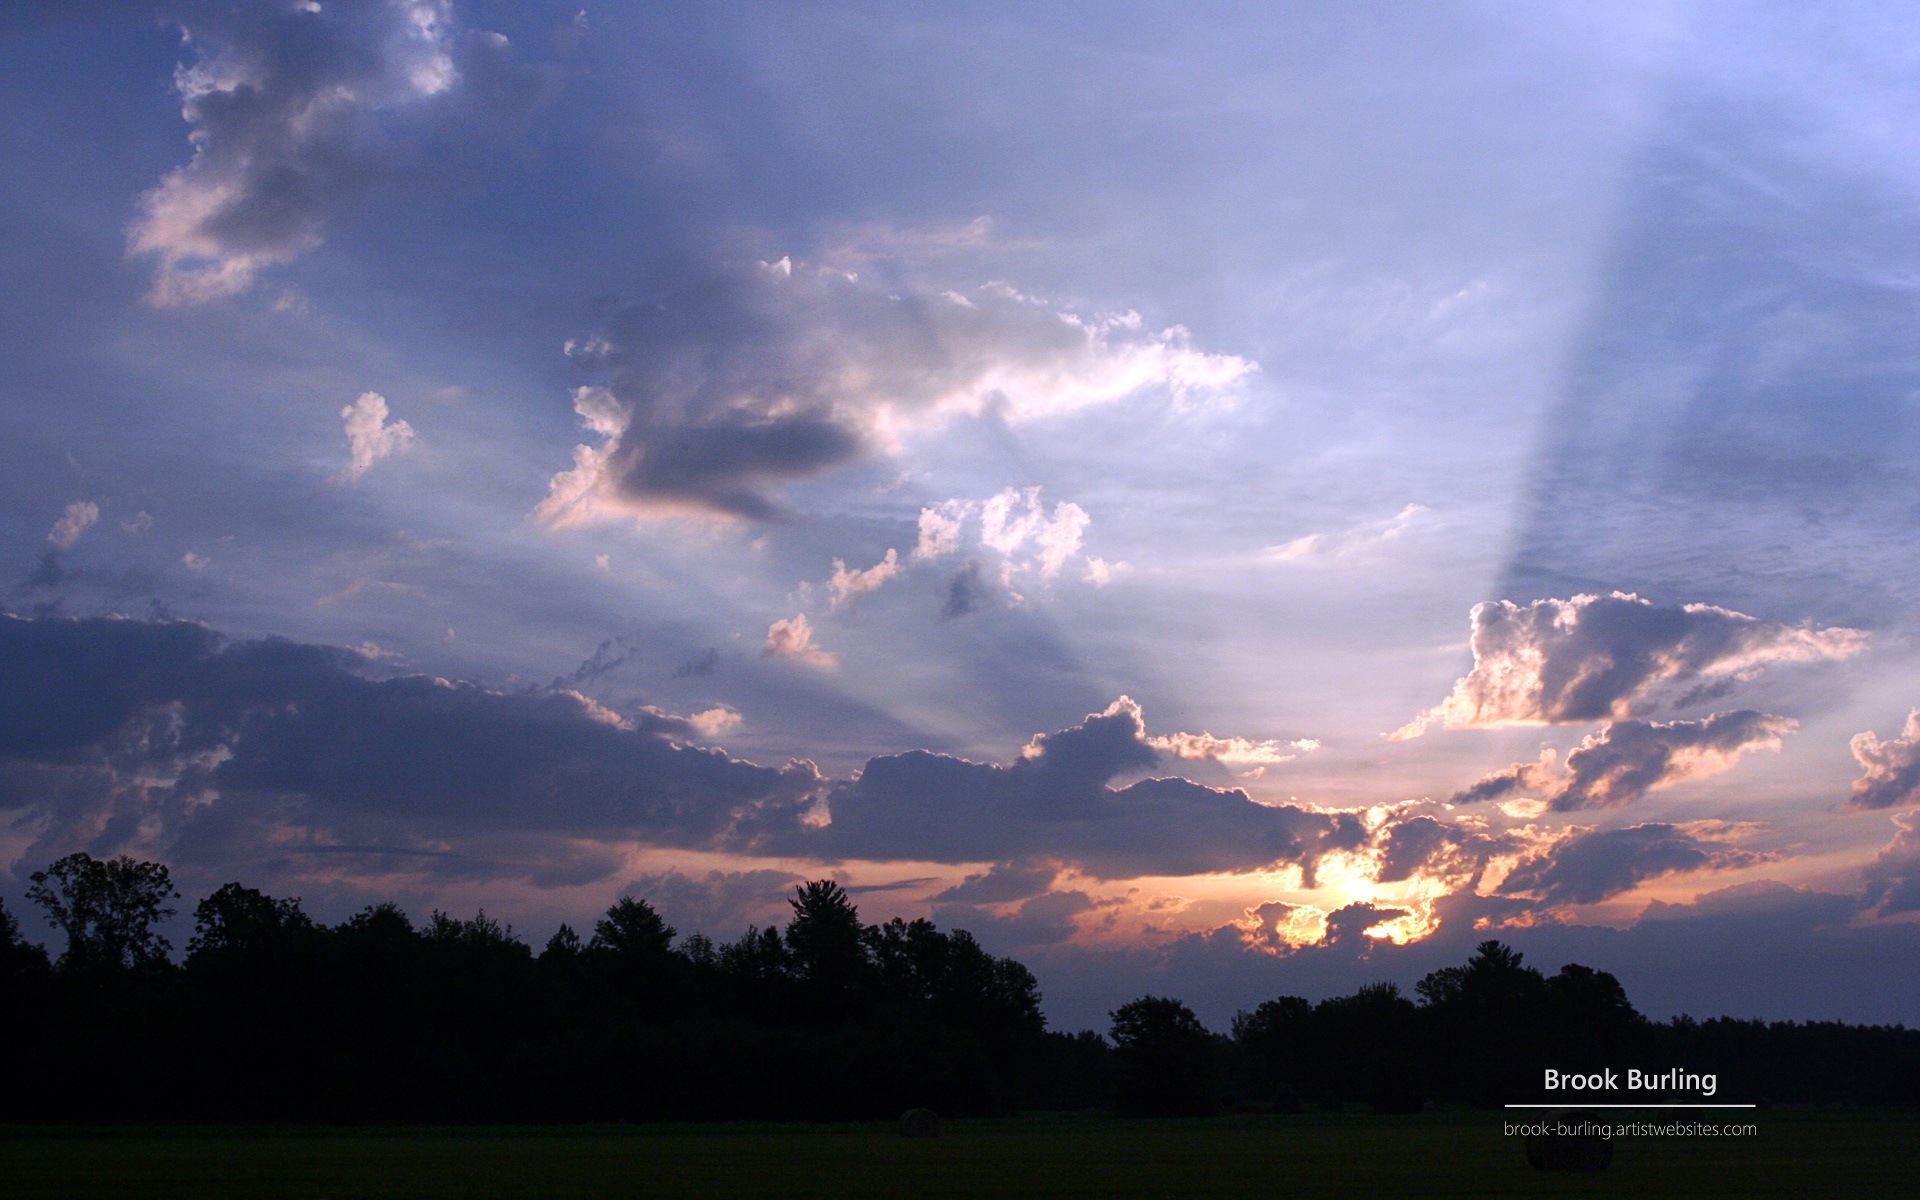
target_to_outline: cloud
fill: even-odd
[[[1040,487],[1030,487],[1023,490],[1008,488],[982,504],[980,510],[980,542],[1010,559],[1030,547],[1043,579],[1052,579],[1081,547],[1083,534],[1091,519],[1083,509],[1070,502],[1057,502],[1050,517],[1039,499]]]
[[[981,563],[971,559],[957,571],[948,584],[940,615],[941,621],[952,620],[995,605],[1003,590],[987,577]]]
[[[1861,732],[1851,739],[1852,753],[1865,772],[1853,783],[1850,803],[1857,808],[1879,809],[1920,805],[1920,708],[1909,714],[1901,736],[1883,741],[1872,731]]]
[[[702,738],[710,741],[739,727],[744,719],[739,713],[723,705],[695,713],[686,718],[689,727]]]
[[[840,608],[856,596],[876,590],[899,573],[901,566],[897,551],[890,548],[880,562],[863,570],[849,570],[843,560],[837,558],[833,560],[834,570],[828,584],[832,607]]]
[[[982,502],[954,498],[922,509],[919,519],[919,539],[911,558],[917,561],[940,558],[968,548],[997,562],[997,582],[1016,603],[1022,598],[1012,587],[1015,576],[1031,573],[1043,581],[1052,581],[1080,552],[1091,517],[1080,505],[1066,501],[1056,502],[1050,511],[1041,499],[1042,487],[1007,488]],[[957,579],[950,589],[948,616],[957,616],[984,606],[994,591],[977,560],[961,570],[966,583]],[[1105,585],[1123,565],[1088,559],[1083,577],[1097,585]]]
[[[1696,720],[1665,723],[1630,720],[1614,722],[1583,740],[1567,757],[1564,771],[1554,771],[1552,751],[1545,752],[1538,763],[1518,764],[1486,776],[1450,799],[1457,804],[1481,802],[1531,792],[1557,810],[1616,807],[1638,800],[1650,791],[1686,780],[1709,777],[1731,768],[1743,753],[1756,749],[1778,750],[1784,736],[1797,728],[1797,721],[1748,709]]]
[[[714,674],[718,664],[718,648],[710,647],[701,651],[688,660],[676,666],[671,673],[671,678],[678,679],[708,677]]]
[[[100,513],[99,505],[89,501],[75,501],[66,506],[61,517],[56,520],[47,536],[47,542],[55,551],[64,551],[72,548],[87,529],[98,521]]]
[[[936,923],[950,928],[965,929],[991,945],[1015,948],[1053,945],[1070,940],[1078,930],[1076,919],[1081,914],[1095,910],[1099,905],[1085,891],[1046,892],[1026,900],[1010,913],[1002,916],[972,904],[934,904],[931,915]]]
[[[1060,872],[1056,865],[1044,863],[1005,862],[994,865],[987,873],[966,876],[962,883],[953,886],[932,897],[935,902],[976,905],[1004,903],[1026,899],[1046,893]]]
[[[1250,907],[1235,925],[1248,949],[1274,955],[1286,955],[1299,948],[1324,942],[1328,931],[1327,910],[1311,905],[1298,905],[1275,901]]]
[[[355,402],[340,410],[350,451],[350,460],[342,476],[349,481],[362,476],[373,463],[405,448],[413,442],[416,433],[405,420],[388,421],[388,404],[384,397],[374,392],[364,392]]]
[[[1416,518],[1430,510],[1425,505],[1409,503],[1391,518],[1361,524],[1331,533],[1311,533],[1266,549],[1262,555],[1275,561],[1291,563],[1330,557],[1347,557],[1398,539],[1406,532]]]
[[[916,559],[937,558],[960,550],[962,530],[965,519],[977,511],[978,506],[971,501],[956,500],[943,501],[939,505],[923,508],[918,519],[919,538],[912,556]]]
[[[1298,868],[1309,887],[1325,854],[1362,848],[1369,835],[1358,815],[1257,804],[1244,793],[1164,777],[1111,787],[1118,776],[1146,772],[1158,762],[1137,705],[1125,698],[1079,725],[1036,737],[1006,766],[917,751],[870,759],[856,777],[829,785],[808,762],[766,768],[693,743],[710,713],[688,718],[643,707],[619,714],[567,688],[505,691],[418,675],[370,678],[378,664],[356,650],[275,640],[230,642],[190,621],[0,617],[0,809],[22,810],[43,829],[33,854],[128,849],[225,870],[227,864],[311,853],[356,871],[576,880],[617,869],[621,844],[838,861],[860,859],[1003,865],[957,888],[943,903],[999,903],[991,895],[1028,899],[1046,892],[1049,874],[1068,867],[1101,879]]]
[[[1423,815],[1401,817],[1388,821],[1375,835],[1380,854],[1376,882],[1395,883],[1417,878],[1441,878],[1458,882],[1459,887],[1476,888],[1490,861],[1499,856],[1515,855],[1538,843],[1531,828],[1495,834],[1463,823],[1445,822]]]
[[[1124,697],[1078,726],[1034,738],[1011,765],[987,764],[921,751],[871,759],[854,780],[834,786],[828,799],[831,823],[819,833],[821,845],[847,857],[957,863],[1057,860],[1100,878],[1255,871],[1284,863],[1298,865],[1309,882],[1322,855],[1360,846],[1367,832],[1357,815],[1257,804],[1239,789],[1215,789],[1177,778],[1148,778],[1118,789],[1108,785],[1118,776],[1149,770],[1160,756],[1147,740],[1139,705]]]
[[[1320,743],[1316,740],[1303,738],[1284,743],[1272,739],[1260,741],[1237,737],[1222,738],[1205,732],[1196,734],[1185,732],[1147,738],[1149,745],[1183,759],[1210,759],[1229,765],[1267,766],[1293,761],[1300,753],[1319,749]]]
[[[0,807],[35,809],[49,822],[49,839],[112,851],[136,837],[161,845],[201,844],[252,829],[240,854],[279,853],[287,844],[332,843],[436,848],[511,835],[532,861],[576,860],[579,839],[623,839],[661,846],[749,851],[785,826],[801,827],[820,781],[808,763],[769,769],[687,744],[701,722],[644,709],[622,716],[568,690],[503,691],[416,675],[368,679],[369,660],[352,650],[274,640],[227,643],[206,627],[181,621],[29,618],[0,617],[0,757],[22,789],[0,788]]]
[[[1528,895],[1545,905],[1596,903],[1629,891],[1648,880],[1669,874],[1704,869],[1730,869],[1764,861],[1766,857],[1696,836],[1681,827],[1661,822],[1604,831],[1577,829],[1545,851],[1529,857],[1517,864],[1497,889],[1502,895]]]
[[[791,872],[775,870],[724,871],[710,870],[702,876],[672,869],[635,878],[621,894],[646,900],[683,938],[699,932],[718,942],[730,941],[751,925],[764,927],[782,924],[792,913],[785,900],[802,880]]]
[[[1455,686],[1448,698],[1391,735],[1397,739],[1416,737],[1437,721],[1449,729],[1590,722],[1628,717],[1656,686],[1711,676],[1746,677],[1769,664],[1844,659],[1862,650],[1868,635],[1861,630],[1839,627],[1817,630],[1775,624],[1712,605],[1660,607],[1631,594],[1615,593],[1608,596],[1580,595],[1570,600],[1539,600],[1523,607],[1507,600],[1477,604],[1471,612],[1473,667]]]
[[[330,215],[365,192],[383,170],[379,117],[450,93],[460,79],[462,63],[485,73],[507,47],[499,34],[459,30],[446,0],[330,0],[324,4],[221,4],[187,1],[167,6],[194,56],[173,74],[194,152],[190,162],[167,173],[140,201],[141,213],[128,230],[129,253],[156,259],[159,267],[148,300],[159,306],[195,304],[246,291],[262,269],[290,261],[320,245]]]
[[[1883,848],[1864,873],[1863,904],[1876,915],[1884,917],[1920,911],[1920,836],[1916,836],[1916,817],[1910,813],[1895,818],[1897,832],[1893,840]]]
[[[1242,358],[1200,352],[1181,327],[1150,333],[1133,314],[1085,319],[996,285],[968,295],[890,290],[843,271],[782,260],[736,269],[693,268],[667,279],[589,338],[568,342],[570,357],[608,382],[575,390],[574,407],[599,443],[576,446],[572,468],[555,476],[536,516],[556,527],[603,520],[689,514],[768,520],[782,517],[779,486],[828,471],[866,455],[891,452],[910,436],[957,417],[992,412],[1014,423],[1060,414],[1154,390],[1179,398],[1223,392],[1256,368]]]
[[[831,667],[837,661],[835,656],[817,646],[813,641],[813,632],[807,617],[804,613],[789,619],[775,621],[770,625],[763,651],[766,656],[793,658],[816,666]]]

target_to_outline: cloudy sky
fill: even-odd
[[[0,895],[18,912],[28,873],[73,850],[164,859],[190,898],[236,878],[338,919],[374,899],[504,916],[535,941],[631,892],[716,938],[779,919],[793,880],[838,877],[872,918],[929,915],[1035,967],[1054,1023],[1077,1028],[1144,990],[1183,996],[1214,1023],[1265,998],[1413,978],[1499,936],[1550,969],[1573,959],[1616,972],[1648,1011],[1917,1021],[1920,990],[1920,557],[1912,541],[1920,468],[1920,40],[1903,5],[1616,5],[593,5],[457,0],[131,1],[12,7],[0,20],[0,470]]]

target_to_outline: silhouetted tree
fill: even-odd
[[[1448,1100],[1513,1101],[1506,1082],[1472,1060],[1489,1052],[1536,1089],[1541,1065],[1677,1064],[1718,1074],[1723,1097],[1794,1102],[1920,1103],[1920,1030],[1811,1023],[1639,1018],[1612,976],[1574,963],[1545,979],[1505,945],[1484,943],[1467,963],[1422,979],[1418,1007],[1386,984],[1313,1003],[1283,996],[1236,1017],[1232,1042],[1214,1036],[1177,1000],[1149,996],[1114,1011],[1113,1036],[1046,1034],[1037,983],[1025,967],[924,919],[865,926],[843,888],[824,880],[798,889],[788,930],[752,929],[726,946],[675,934],[642,898],[622,898],[596,924],[591,945],[564,926],[538,956],[501,921],[436,912],[418,929],[396,904],[376,904],[331,927],[311,922],[298,903],[230,882],[198,904],[184,969],[168,969],[154,927],[170,893],[161,867],[79,856],[45,870],[36,885],[67,915],[77,948],[57,970],[0,906],[0,1029],[23,1031],[0,1056],[0,1120],[426,1122],[879,1117],[922,1105],[952,1115],[1109,1103],[1137,1115],[1211,1112],[1222,1065],[1239,1100],[1287,1099],[1286,1088],[1404,1111],[1434,1087]],[[145,906],[113,900],[128,882],[145,884]]]
[[[1242,1012],[1235,1015],[1231,1027],[1242,1077],[1234,1082],[1243,1095],[1267,1095],[1279,1111],[1297,1110],[1303,1097],[1323,1095],[1330,1087],[1315,1031],[1313,1005],[1303,997],[1283,996],[1260,1004],[1252,1013]]]
[[[1474,1103],[1491,1106],[1533,1093],[1538,1086],[1547,1033],[1546,982],[1538,971],[1523,964],[1523,954],[1496,940],[1481,942],[1466,965],[1432,972],[1415,986],[1427,1007],[1432,1030],[1442,1048],[1440,1072]]]
[[[585,945],[570,925],[563,923],[548,940],[539,956],[543,969],[552,970],[557,968],[568,969],[576,966],[585,952]]]
[[[25,940],[20,934],[16,918],[7,910],[4,901],[0,901],[0,988],[19,985],[26,978],[43,974],[49,967],[48,957],[44,948]]]
[[[833,880],[816,880],[796,887],[796,895],[787,901],[794,912],[783,937],[801,980],[808,985],[817,1001],[829,1004],[844,1004],[867,982],[870,962],[864,932],[856,907],[842,887]]]
[[[49,920],[66,935],[68,945],[59,962],[64,970],[152,968],[166,964],[171,945],[155,926],[176,911],[166,901],[179,897],[163,864],[137,861],[125,855],[101,862],[81,851],[71,854],[32,874],[28,897],[46,911]]]
[[[1609,973],[1570,962],[1545,981],[1547,1046],[1560,1070],[1585,1072],[1620,1063],[1641,1031],[1645,1019],[1633,1008],[1620,981]]]
[[[263,954],[283,954],[316,934],[316,928],[296,899],[277,899],[233,881],[222,886],[195,907],[196,933],[189,942],[187,959],[190,967],[204,957],[256,958]]]
[[[1126,1116],[1180,1116],[1203,1115],[1214,1111],[1215,1040],[1188,1007],[1176,999],[1147,996],[1127,1004],[1111,1013],[1111,1032],[1117,1071],[1115,1099],[1116,1109]]]
[[[658,963],[669,954],[675,932],[646,901],[630,897],[621,897],[596,923],[590,945],[590,950],[618,961],[639,965]]]
[[[1091,1029],[1072,1034],[1050,1031],[1044,1033],[1045,1078],[1036,1098],[1039,1107],[1064,1110],[1081,1110],[1107,1107],[1111,1102],[1114,1084],[1113,1048],[1101,1034]]]

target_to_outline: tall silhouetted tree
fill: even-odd
[[[1122,1006],[1111,1014],[1111,1033],[1117,1068],[1115,1100],[1117,1110],[1127,1116],[1180,1116],[1203,1115],[1214,1111],[1215,1040],[1190,1009],[1176,999],[1147,996]]]
[[[1524,964],[1522,954],[1496,940],[1481,942],[1467,965],[1434,971],[1415,985],[1446,1052],[1442,1072],[1476,1104],[1489,1105],[1512,1101],[1514,1096],[1529,1095],[1536,1086],[1546,1038],[1547,983],[1538,971]]]
[[[82,852],[66,856],[43,870],[32,873],[28,897],[46,911],[49,919],[67,937],[67,948],[60,961],[63,970],[148,968],[165,964],[171,945],[155,926],[176,911],[166,901],[177,898],[166,866],[122,856],[103,861]]]
[[[867,979],[869,963],[864,930],[851,899],[837,881],[819,880],[796,887],[796,895],[788,900],[793,912],[783,938],[801,977],[824,1002],[846,1001]]]

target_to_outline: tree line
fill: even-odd
[[[0,905],[0,1024],[10,1035],[0,1062],[0,1121],[535,1122],[689,1119],[826,1119],[892,1116],[918,1106],[953,1115],[1008,1113],[1024,1108],[1108,1108],[1139,1117],[1351,1105],[1408,1113],[1434,1101],[1489,1105],[1540,1099],[1541,1068],[1716,1072],[1720,1099],[1771,1102],[1920,1103],[1920,1030],[1821,1023],[1648,1021],[1611,975],[1574,964],[1546,977],[1498,942],[1484,942],[1468,963],[1429,974],[1410,997],[1384,983],[1316,1003],[1285,995],[1236,1016],[1229,1036],[1210,1032],[1181,1001],[1148,995],[1114,1010],[1107,1033],[1046,1031],[1035,977],[1020,963],[986,953],[966,931],[941,932],[925,919],[867,925],[842,887],[827,879],[797,886],[784,927],[750,928],[730,944],[677,934],[643,898],[620,898],[583,935],[564,925],[539,951],[484,912],[464,921],[437,911],[418,926],[393,903],[373,905],[335,926],[312,921],[299,903],[230,882],[194,906],[194,933],[179,961],[160,929],[179,899],[165,865],[73,854],[32,875],[28,895],[66,940],[57,958],[21,936],[15,918]]]

